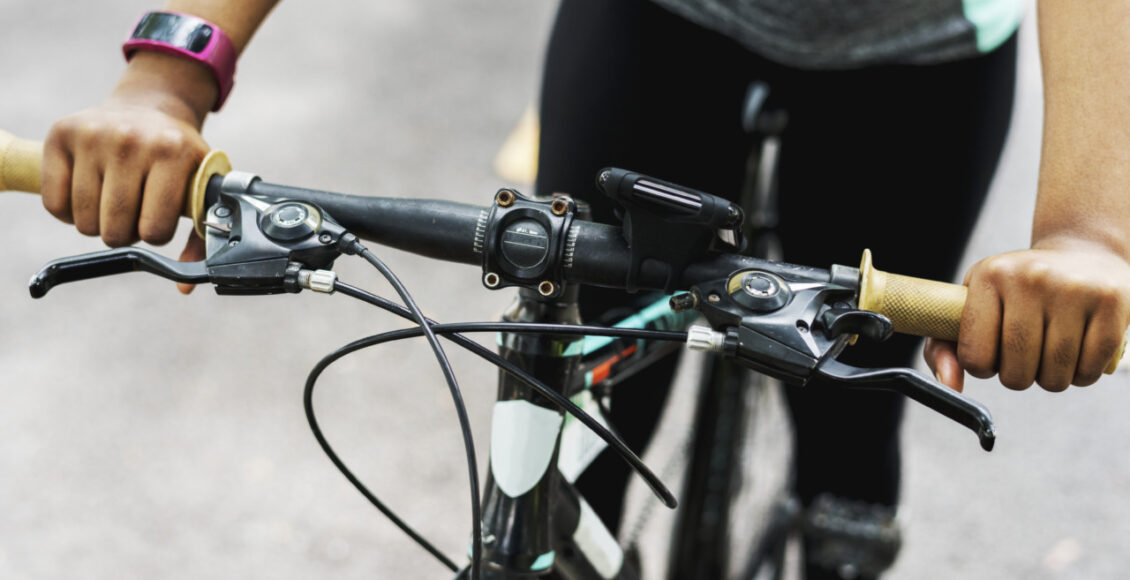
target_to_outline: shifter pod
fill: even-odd
[[[144,271],[178,282],[195,284],[211,282],[218,294],[250,295],[296,292],[309,286],[310,270],[327,270],[342,252],[339,245],[346,233],[344,229],[315,205],[305,202],[251,195],[246,192],[258,178],[251,174],[231,172],[224,176],[212,175],[208,189],[218,189],[218,200],[201,217],[200,223],[205,230],[207,257],[203,262],[178,262],[143,248],[127,247],[54,260],[43,268],[30,280],[29,289],[33,297],[40,298],[58,284],[134,271]]]
[[[340,252],[336,244],[346,231],[315,205],[301,201],[272,199],[246,193],[258,177],[252,174],[232,172],[222,177],[218,202],[210,207],[203,223],[206,229],[207,271],[219,294],[264,294],[296,291],[294,263],[306,269],[329,269]]]
[[[822,360],[835,357],[865,325],[882,323],[851,319],[860,313],[852,308],[856,276],[848,269],[814,270],[805,278],[766,269],[745,269],[733,273],[727,278],[698,284],[691,289],[693,301],[714,329],[725,328],[727,337],[724,349],[746,366],[792,383],[806,383]],[[883,332],[875,338],[886,338]]]

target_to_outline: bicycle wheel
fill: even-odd
[[[793,517],[788,491],[791,483],[792,435],[786,407],[778,382],[724,361],[714,361],[704,370],[694,421],[694,437],[683,485],[682,502],[672,533],[669,564],[666,577],[671,579],[780,578],[787,538]]]

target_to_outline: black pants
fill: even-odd
[[[591,201],[597,221],[614,221],[610,206],[594,188],[595,173],[604,166],[623,167],[726,197],[739,194],[749,142],[739,123],[743,100],[750,81],[762,80],[770,84],[773,105],[788,110],[789,124],[782,140],[779,174],[780,231],[785,261],[820,267],[858,264],[863,248],[871,248],[879,269],[945,281],[952,278],[993,176],[1007,131],[1013,102],[1016,53],[1015,37],[991,54],[964,61],[930,66],[884,66],[845,71],[802,71],[767,62],[719,34],[702,29],[643,0],[563,0],[548,47],[540,113],[542,122],[537,193],[565,192]],[[828,385],[814,384],[789,391],[797,435],[797,491],[805,502],[822,493],[888,505],[897,503],[899,474],[899,429],[904,399],[884,393],[838,391]],[[632,446],[644,447],[660,411],[674,363],[670,361],[618,389],[612,400],[613,422]],[[611,528],[617,528],[628,469],[616,458],[602,456],[577,484]],[[860,366],[912,365],[919,342],[893,339],[879,348],[853,347],[841,360]],[[591,290],[581,296],[586,319],[624,300],[619,293]]]

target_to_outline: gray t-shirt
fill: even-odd
[[[732,37],[760,55],[783,64],[800,68],[839,69],[890,63],[925,64],[957,60],[993,50],[1009,38],[1018,26],[1023,10],[1022,0],[654,0],[659,4],[694,22]]]

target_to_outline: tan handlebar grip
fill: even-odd
[[[964,286],[887,273],[873,268],[870,250],[865,250],[860,267],[859,309],[885,314],[891,321],[896,332],[957,342],[960,321],[967,295],[967,288]],[[1103,371],[1108,375],[1116,370],[1126,348],[1125,338],[1119,351]]]
[[[42,162],[43,143],[18,138],[4,131],[0,131],[0,191],[21,191],[31,193],[40,193],[40,177]]]
[[[0,191],[18,191],[40,194],[41,190],[40,178],[43,156],[43,143],[22,139],[0,130]],[[185,205],[180,215],[190,218],[193,222],[196,233],[202,238],[204,237],[204,201],[209,179],[215,175],[224,175],[231,171],[231,164],[226,154],[219,150],[213,150],[205,158],[196,171],[192,181],[186,184]]]
[[[860,288],[859,309],[880,313],[888,317],[893,322],[895,332],[953,341],[957,340],[961,316],[968,290],[964,286],[887,273],[873,268],[870,250],[865,250],[860,268]]]

